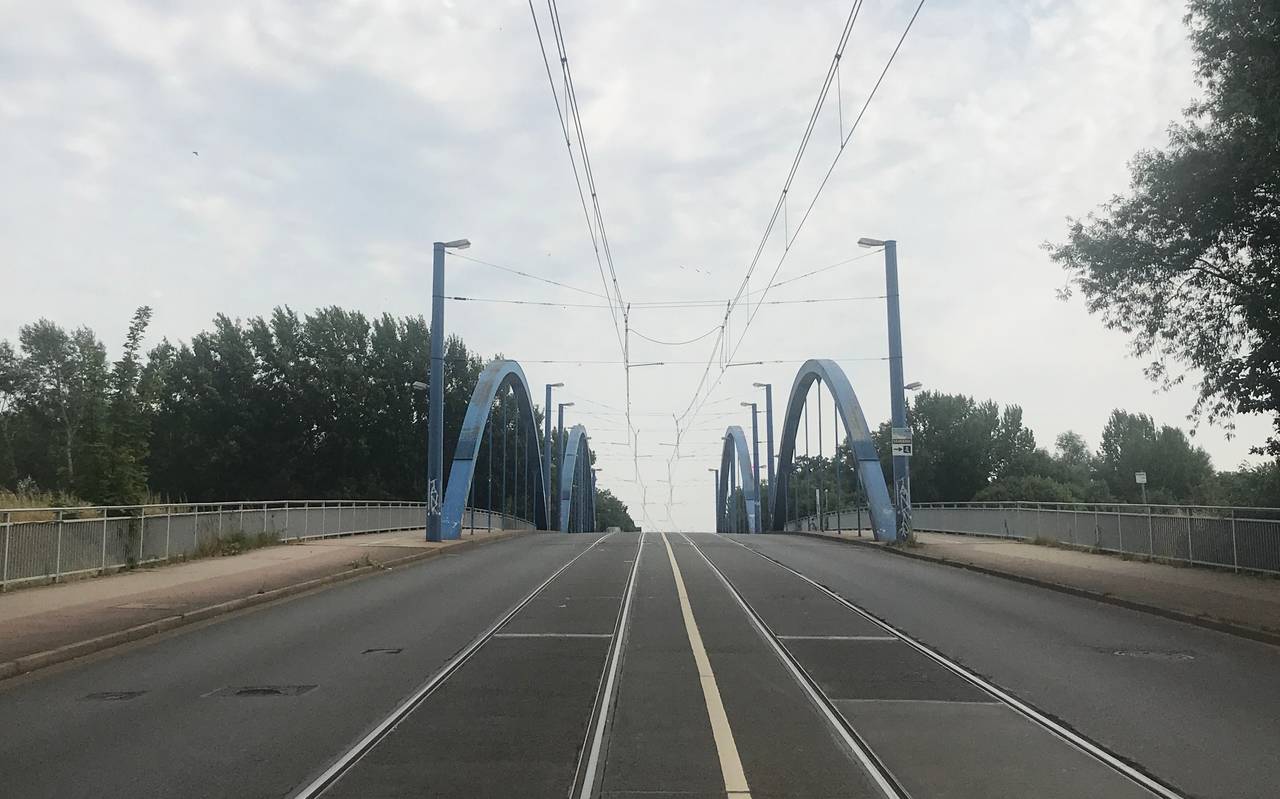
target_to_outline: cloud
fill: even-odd
[[[0,198],[7,289],[24,300],[0,308],[0,338],[40,315],[94,327],[111,346],[120,341],[134,305],[155,302],[154,335],[187,339],[219,311],[242,316],[340,303],[372,313],[424,314],[430,305],[426,270],[432,240],[467,236],[474,255],[597,292],[603,289],[528,9],[525,3],[264,3],[231,0],[215,4],[73,3],[14,5],[0,41],[0,166],[8,189]],[[1112,406],[1143,409],[1176,424],[1193,403],[1189,387],[1154,396],[1121,337],[1054,293],[1064,280],[1038,246],[1063,234],[1065,215],[1083,213],[1127,185],[1126,160],[1138,149],[1162,144],[1166,127],[1196,91],[1179,9],[1161,0],[1100,4],[1081,0],[929,3],[777,275],[780,279],[858,255],[861,234],[900,240],[907,375],[934,388],[1021,403],[1042,444],[1071,427],[1094,442]],[[691,338],[718,324],[757,248],[849,7],[823,1],[787,8],[762,1],[731,4],[559,4],[609,239],[634,330],[665,341]],[[632,358],[671,365],[632,371],[632,404],[639,435],[648,516],[687,528],[708,526],[714,443],[757,380],[773,381],[780,406],[797,364],[720,370],[709,341],[666,348],[633,337]],[[531,381],[558,381],[601,445],[602,481],[644,516],[629,454],[603,442],[623,440],[623,376],[619,360],[618,333],[605,309],[457,303],[448,308],[449,327],[481,352],[574,363],[527,365]],[[888,415],[887,376],[880,358],[886,352],[882,303],[862,302],[763,306],[748,330],[745,308],[729,321],[738,361],[841,357],[873,421]],[[864,7],[841,70],[841,92],[825,108],[787,204],[784,226],[792,233],[915,4],[899,0]],[[481,297],[581,301],[582,296],[451,258],[447,293]],[[775,290],[771,300],[882,294],[882,267],[872,257]],[[667,469],[672,416],[689,405],[709,358],[715,390],[684,438],[713,444]],[[1235,464],[1266,426],[1244,419],[1235,442],[1207,429],[1198,439],[1223,467]],[[780,230],[766,244],[750,289],[760,291],[782,255]],[[714,300],[716,307],[670,310],[638,305],[671,298]]]

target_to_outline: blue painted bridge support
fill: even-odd
[[[534,481],[534,524],[539,529],[548,529],[546,499],[547,476],[543,473],[541,456],[536,433],[536,422],[527,381],[519,364],[512,360],[496,360],[489,363],[480,375],[468,406],[450,470],[442,511],[441,541],[460,538],[463,518],[485,429],[489,422],[494,400],[509,388],[516,401],[519,418],[518,427],[525,432],[527,468]]]
[[[760,506],[757,492],[758,482],[751,477],[756,474],[751,453],[743,429],[735,425],[727,428],[724,436],[718,480],[716,506],[716,527],[718,532],[740,532],[757,533],[761,531],[760,521],[757,517],[757,510]],[[735,483],[734,472],[741,476],[743,497],[745,501],[746,519],[746,530],[735,529],[740,523],[736,513],[731,513],[730,504],[737,501],[732,492]]]
[[[856,464],[856,471],[867,498],[874,535],[877,541],[897,541],[898,537],[895,512],[872,436],[853,388],[844,372],[834,361],[827,359],[810,359],[802,365],[793,383],[785,415],[776,471],[776,485],[770,485],[770,519],[767,527],[772,531],[783,531],[788,517],[790,496],[788,488],[793,472],[796,439],[806,398],[814,381],[821,379],[831,392]]]

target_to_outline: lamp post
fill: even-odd
[[[883,247],[885,258],[885,270],[888,328],[891,402],[891,445],[896,450],[905,443],[905,452],[910,452],[911,432],[907,425],[901,329],[896,241],[865,238],[858,239],[859,246],[870,248]],[[895,506],[897,519],[896,539],[900,541],[909,540],[912,533],[909,463],[909,455],[896,453],[892,455]]]
[[[774,441],[772,394],[772,385],[768,383],[753,383],[753,387],[765,389],[766,440],[767,458],[767,475],[771,493],[775,487],[774,462],[775,458]],[[773,512],[772,495],[769,505],[770,516]]]
[[[544,506],[545,510],[547,529],[553,529],[551,525],[552,480],[551,467],[551,455],[552,433],[551,423],[552,389],[565,386],[561,383],[548,383],[545,387],[544,422],[543,465],[545,502]]]
[[[715,498],[714,511],[714,524],[716,533],[722,533],[720,522],[720,506],[721,508],[719,489],[719,468],[708,468],[708,471],[713,473],[714,479],[713,493]]]
[[[466,238],[448,242],[434,242],[433,247],[433,278],[430,341],[431,358],[428,384],[429,392],[428,463],[426,541],[442,541],[441,514],[443,495],[444,374],[444,258],[447,249],[465,249],[471,245]]]
[[[757,522],[757,530],[760,531],[761,513],[760,486],[759,471],[760,467],[759,460],[759,446],[758,409],[756,402],[741,402],[741,406],[750,408],[752,416],[753,476],[753,481],[755,489],[755,515]]]
[[[572,402],[558,404],[557,421],[558,440],[556,473],[557,479],[556,483],[557,487],[562,476],[560,473],[564,464],[564,452],[566,444],[564,428],[564,409],[576,405]],[[557,509],[557,516],[555,529],[559,529],[559,512]],[[559,502],[556,502],[557,508],[559,507]]]

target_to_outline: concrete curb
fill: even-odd
[[[68,661],[187,625],[325,586],[407,565],[446,554],[451,554],[523,535],[526,531],[507,531],[480,539],[473,539],[450,546],[426,550],[382,563],[362,566],[199,608],[182,614],[166,617],[132,627],[0,663],[0,681]]]
[[[837,538],[822,534],[800,531],[797,535],[828,541],[859,546],[909,558],[968,570],[1064,593],[1159,616],[1205,628],[1273,645],[1280,646],[1280,632],[1250,626],[1206,616],[1200,616],[1109,594],[1002,570],[996,568],[919,553],[866,540]]]

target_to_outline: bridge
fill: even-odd
[[[815,358],[800,365],[788,394],[774,453],[772,393],[766,394],[764,458],[756,406],[749,425],[727,425],[708,498],[714,531],[600,531],[591,435],[583,424],[551,426],[552,384],[539,414],[524,369],[515,360],[493,360],[479,375],[446,469],[441,435],[432,435],[431,490],[424,504],[324,503],[266,503],[248,509],[249,522],[299,541],[333,535],[394,547],[389,530],[446,554],[295,592],[262,604],[250,596],[60,647],[1,664],[29,674],[0,681],[0,786],[15,796],[525,797],[1111,797],[1270,796],[1280,775],[1275,753],[1279,652],[1275,645],[1116,604],[913,558],[907,475],[887,476],[854,386],[835,360]],[[74,571],[72,558],[96,559],[101,532],[101,574],[123,531],[138,529],[137,559],[163,562],[187,555],[173,535],[173,520],[191,516],[191,542],[199,544],[200,515],[246,529],[246,507],[140,510],[80,518],[60,511],[42,523],[5,519],[4,580],[57,554],[55,578]],[[810,416],[828,434],[855,481],[857,524],[826,531],[825,493],[796,476]],[[180,582],[195,562],[166,570],[174,587],[115,601],[116,612],[176,606],[200,583]],[[33,606],[95,585],[71,583],[0,597],[0,630],[23,630],[21,610],[6,617],[6,602],[29,596]],[[55,627],[93,612],[102,625],[101,601],[58,606]],[[495,520],[518,533],[484,544]],[[36,539],[58,545],[37,558],[22,554]],[[433,384],[440,387],[443,362],[433,362]]]

